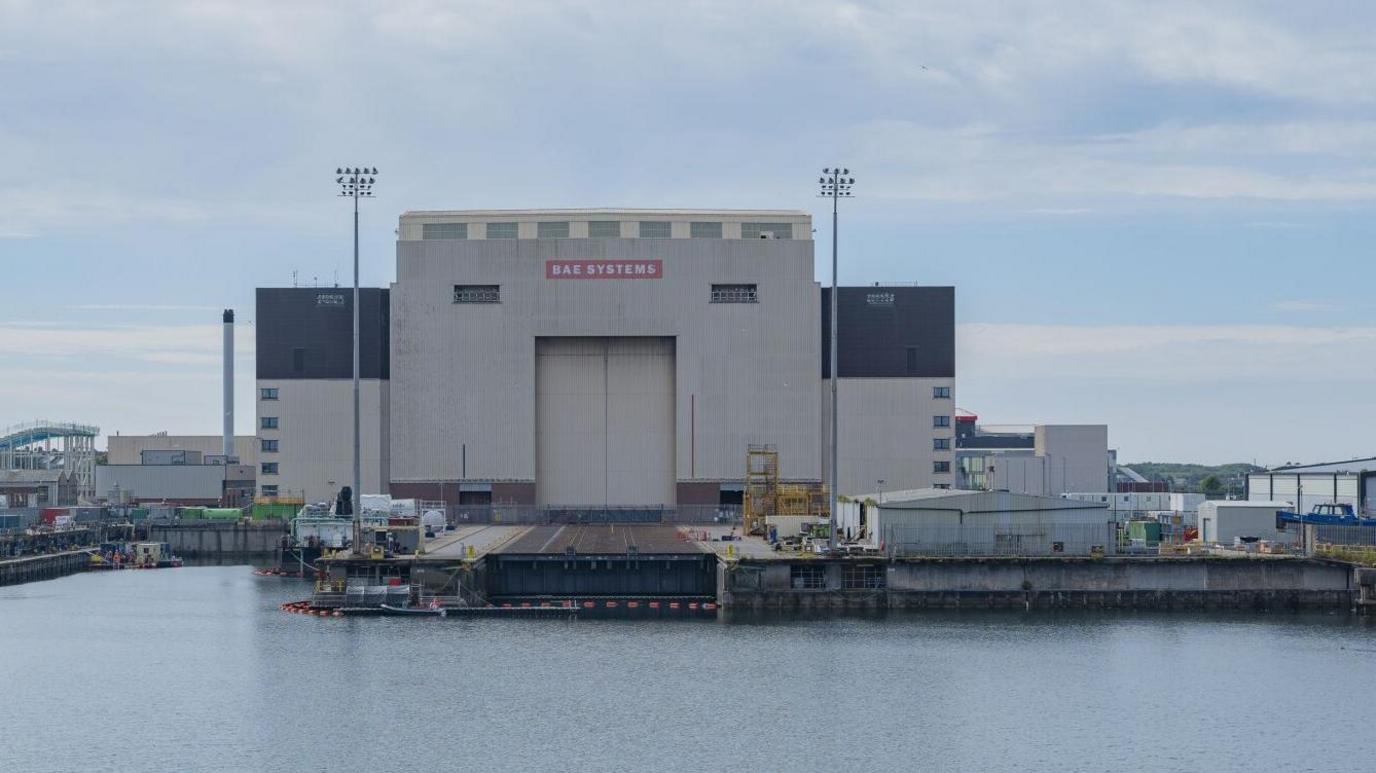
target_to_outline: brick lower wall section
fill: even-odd
[[[677,505],[717,505],[720,501],[721,484],[717,482],[707,482],[695,481],[689,482],[679,481],[676,487]]]

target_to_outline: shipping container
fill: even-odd
[[[237,508],[203,508],[203,518],[207,520],[238,520],[244,516],[244,512]]]
[[[289,520],[295,517],[301,506],[290,504],[271,504],[261,503],[252,505],[251,515],[254,520],[263,520],[272,519]]]

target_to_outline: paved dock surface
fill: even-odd
[[[495,551],[500,554],[564,554],[571,548],[575,553],[585,555],[627,554],[633,546],[638,554],[688,554],[704,552],[702,548],[674,526],[638,524],[614,524],[580,525],[552,525],[532,527],[528,533]]]
[[[776,559],[781,557],[763,537],[753,536],[742,537],[740,528],[722,525],[684,526],[684,531],[694,539],[701,549],[715,553],[721,557],[726,558],[728,547],[732,547],[735,558],[754,559]],[[721,537],[728,535],[735,536],[731,541],[721,541]]]
[[[445,532],[426,542],[426,556],[437,558],[462,558],[470,545],[475,549],[477,559],[519,538],[535,527],[520,525],[473,525],[460,527],[451,532]]]

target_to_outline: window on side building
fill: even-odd
[[[671,227],[669,221],[639,221],[639,238],[671,238]]]
[[[721,222],[704,222],[696,221],[690,223],[690,238],[722,239],[722,226]]]
[[[260,429],[279,429],[278,417],[272,416],[264,416],[260,418]]]
[[[486,227],[486,239],[514,239],[518,238],[518,225],[514,222],[489,222]]]
[[[275,439],[260,439],[260,452],[267,453],[275,453],[279,451],[279,440]]]
[[[951,388],[948,386],[935,386],[933,389],[933,399],[951,399]]]
[[[933,428],[946,428],[950,426],[951,418],[949,415],[935,415],[933,418]]]
[[[278,475],[279,463],[275,462],[263,462],[261,465],[261,474],[268,475]]]
[[[758,303],[757,284],[711,284],[711,290],[710,303]]]
[[[741,226],[743,239],[758,239],[762,238],[775,239],[792,239],[792,223],[785,223],[743,222]]]
[[[589,221],[588,228],[590,238],[620,238],[620,221]]]
[[[537,223],[537,238],[568,238],[569,234],[569,221],[543,221]]]
[[[951,447],[950,442],[951,442],[950,438],[933,438],[933,451],[948,451]]]
[[[458,304],[500,303],[500,285],[454,285],[453,303]]]
[[[422,239],[427,240],[468,239],[468,223],[427,223],[422,225]]]
[[[266,484],[261,486],[261,495],[267,497],[273,497],[278,496],[279,488],[277,484]]]
[[[279,400],[278,394],[279,394],[278,388],[268,387],[260,388],[260,400]]]
[[[933,473],[941,474],[951,472],[950,461],[935,461],[933,464]]]

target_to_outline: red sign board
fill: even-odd
[[[574,260],[545,260],[546,279],[657,279],[662,277],[662,259],[612,260],[576,259]]]

